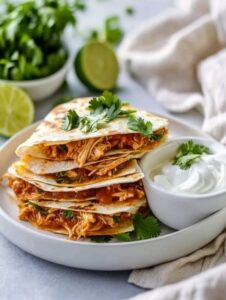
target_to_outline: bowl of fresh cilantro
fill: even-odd
[[[40,100],[46,98],[57,90],[64,81],[69,65],[69,54],[64,45],[62,39],[65,29],[70,25],[74,26],[76,22],[75,12],[84,8],[82,1],[56,0],[40,0],[36,1],[30,0],[24,0],[19,2],[14,2],[6,1],[1,4],[0,17],[0,84],[13,84],[26,90],[33,100]]]

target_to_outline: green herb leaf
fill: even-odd
[[[32,1],[28,0],[26,1],[2,1],[0,13],[0,47],[1,59],[5,60],[5,64],[0,64],[0,78],[11,80],[27,80],[45,77],[59,70],[65,63],[68,56],[62,44],[62,36],[64,31],[68,25],[76,26],[76,18],[74,14],[75,10],[86,8],[83,0],[75,0],[73,5],[70,0],[56,1],[58,0],[46,0]]]
[[[119,234],[113,236],[119,240],[126,241],[131,241],[130,233],[123,233]]]
[[[64,217],[69,219],[73,218],[74,214],[74,212],[70,210],[64,210],[63,213]]]
[[[89,103],[90,114],[80,118],[74,110],[69,110],[65,118],[61,128],[68,131],[79,127],[80,130],[85,133],[92,132],[96,131],[104,126],[108,123],[117,118],[128,118],[132,116],[135,112],[135,110],[122,110],[122,108],[126,103],[121,101],[117,96],[108,91],[104,91],[101,96],[92,98]]]
[[[56,177],[55,181],[58,183],[69,183],[73,182],[73,179],[67,176],[66,176],[64,171],[56,173]]]
[[[85,11],[87,7],[86,4],[84,0],[75,0],[74,5],[73,5],[75,9],[84,11],[84,9]]]
[[[79,117],[75,110],[71,110],[71,108],[67,113],[65,118],[64,120],[61,128],[66,131],[69,131],[78,127],[79,125],[80,118]]]
[[[113,215],[113,219],[114,223],[120,223],[120,217],[116,215]]]
[[[146,121],[146,123],[141,117],[137,118],[133,117],[130,117],[128,121],[128,127],[129,129],[139,133],[144,136],[146,137],[150,137],[150,139],[153,135],[152,123],[150,121]]]
[[[177,151],[177,153],[174,159],[173,164],[174,165],[178,165],[180,168],[185,170],[191,167],[193,163],[197,162],[201,157],[204,154],[209,154],[210,152],[209,148],[203,145],[197,144],[196,144],[191,140],[188,141],[180,145]]]
[[[117,118],[122,118],[131,116],[135,111],[133,110],[122,110],[122,106],[127,103],[121,101],[117,96],[108,91],[104,91],[102,96],[92,98],[89,103],[90,115],[87,116],[80,119],[80,124],[79,128],[84,132],[91,132],[96,131],[107,123],[108,123]]]
[[[90,239],[95,242],[97,243],[101,243],[108,242],[112,239],[112,236],[91,236]]]
[[[46,209],[36,204],[31,201],[29,201],[27,202],[35,208],[35,209],[43,214],[47,214],[47,213]]]
[[[63,153],[65,153],[67,150],[67,146],[64,144],[60,144],[56,147]]]
[[[137,213],[134,217],[133,221],[134,229],[136,236],[138,240],[148,239],[149,238],[156,237],[161,234],[160,233],[161,231],[160,226],[157,220],[157,219],[152,216],[149,216],[145,218],[138,214]]]
[[[103,34],[104,36],[104,40],[114,45],[116,45],[121,41],[123,34],[123,32],[120,26],[120,21],[118,16],[111,16],[104,21],[104,30]]]
[[[128,15],[132,15],[136,12],[135,11],[133,7],[126,7],[125,9],[125,13]]]

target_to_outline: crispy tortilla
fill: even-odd
[[[4,183],[8,186],[13,190],[16,197],[23,202],[29,200],[34,200],[41,201],[45,200],[61,202],[73,202],[94,201],[98,203],[105,204],[109,204],[118,201],[120,202],[133,199],[142,199],[144,196],[144,191],[143,186],[141,181],[135,182],[136,183],[117,184],[109,186],[102,188],[95,188],[83,191],[77,192],[49,192],[42,190],[34,185],[20,178],[11,175],[7,175],[7,179]]]
[[[51,179],[47,182],[44,176],[44,182],[42,176],[34,174],[24,168],[15,168],[15,164],[10,167],[8,171],[9,175],[17,177],[31,183],[42,190],[52,192],[69,192],[73,191],[77,192],[94,188],[99,188],[109,186],[114,184],[123,183],[130,183],[138,181],[144,177],[144,176],[136,162],[131,168],[125,169],[121,171],[121,177],[109,178],[103,181],[95,182],[86,184],[74,185],[53,185]]]
[[[116,202],[109,204],[100,204],[90,201],[76,202],[72,203],[68,202],[44,201],[40,201],[32,200],[28,201],[41,207],[46,208],[54,208],[63,210],[80,211],[90,213],[96,213],[110,215],[119,213],[124,212],[134,214],[138,211],[140,207],[142,207],[146,205],[146,199],[144,198],[142,199],[131,199],[121,202]]]
[[[78,168],[80,166],[73,160],[68,160],[62,161],[48,160],[46,159],[33,157],[29,155],[27,155],[23,157],[22,162],[25,166],[27,169],[36,174],[42,175],[43,174],[49,174],[58,172],[71,170],[75,168]],[[105,163],[120,159],[120,158],[124,158],[124,161],[128,161],[127,160],[136,158],[137,159],[142,157],[146,152],[147,151],[141,152],[134,151],[131,155],[131,152],[129,152],[115,153],[115,151],[111,151],[108,156],[104,157],[96,162],[90,162],[84,165],[85,168],[85,166],[102,164]]]
[[[48,154],[43,151],[41,146],[66,144],[75,141],[79,141],[89,139],[97,139],[103,137],[116,135],[130,134],[135,132],[129,129],[127,124],[128,120],[125,118],[118,118],[108,123],[102,128],[94,132],[84,133],[78,128],[68,131],[61,130],[62,123],[66,113],[70,109],[75,110],[81,117],[89,114],[88,106],[90,98],[80,98],[54,108],[37,128],[35,132],[31,136],[31,137],[18,147],[16,151],[17,155],[21,157],[27,154],[36,157],[49,159]],[[159,117],[155,115],[135,108],[129,105],[123,107],[124,111],[129,109],[136,110],[135,116],[143,118],[146,121],[151,121],[153,128],[153,133],[164,128],[167,134],[168,123],[167,119]],[[141,149],[139,150],[143,151],[146,149]]]
[[[93,236],[98,235],[112,235],[133,230],[133,215],[129,213],[125,212],[120,213],[112,215],[107,215],[95,213],[82,212],[78,211],[63,210],[51,208],[44,208],[39,206],[34,203],[29,202],[19,206],[20,210],[19,218],[24,221],[28,221],[37,228],[67,235],[69,239],[79,239],[83,237]]]
[[[82,187],[88,185],[98,184],[100,182],[108,180],[127,176],[136,173],[141,172],[141,170],[136,161],[137,160],[132,160],[127,162],[126,163],[126,167],[122,169],[121,169],[110,177],[106,175],[103,176],[98,178],[90,179],[89,178],[84,181],[79,180],[72,182],[58,182],[55,173],[54,174],[42,175],[38,175],[33,173],[26,169],[22,162],[20,161],[17,162],[10,167],[9,171],[12,175],[17,174],[24,179],[28,181],[30,180],[35,181],[46,183],[46,184],[55,186],[64,187]]]

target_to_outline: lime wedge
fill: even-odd
[[[84,85],[93,90],[101,91],[105,90],[109,90],[113,89],[116,85],[117,80],[119,72],[119,66],[118,61],[113,49],[106,43],[97,41],[93,41],[88,43],[80,49],[75,59],[75,70],[79,79]]]
[[[21,89],[14,86],[8,85],[0,85],[0,134],[9,137],[13,135],[25,127],[32,123],[34,116],[34,106],[32,101],[28,95]]]

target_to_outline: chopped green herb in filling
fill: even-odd
[[[64,210],[63,213],[64,217],[69,219],[73,218],[74,214],[74,212],[70,210]]]

